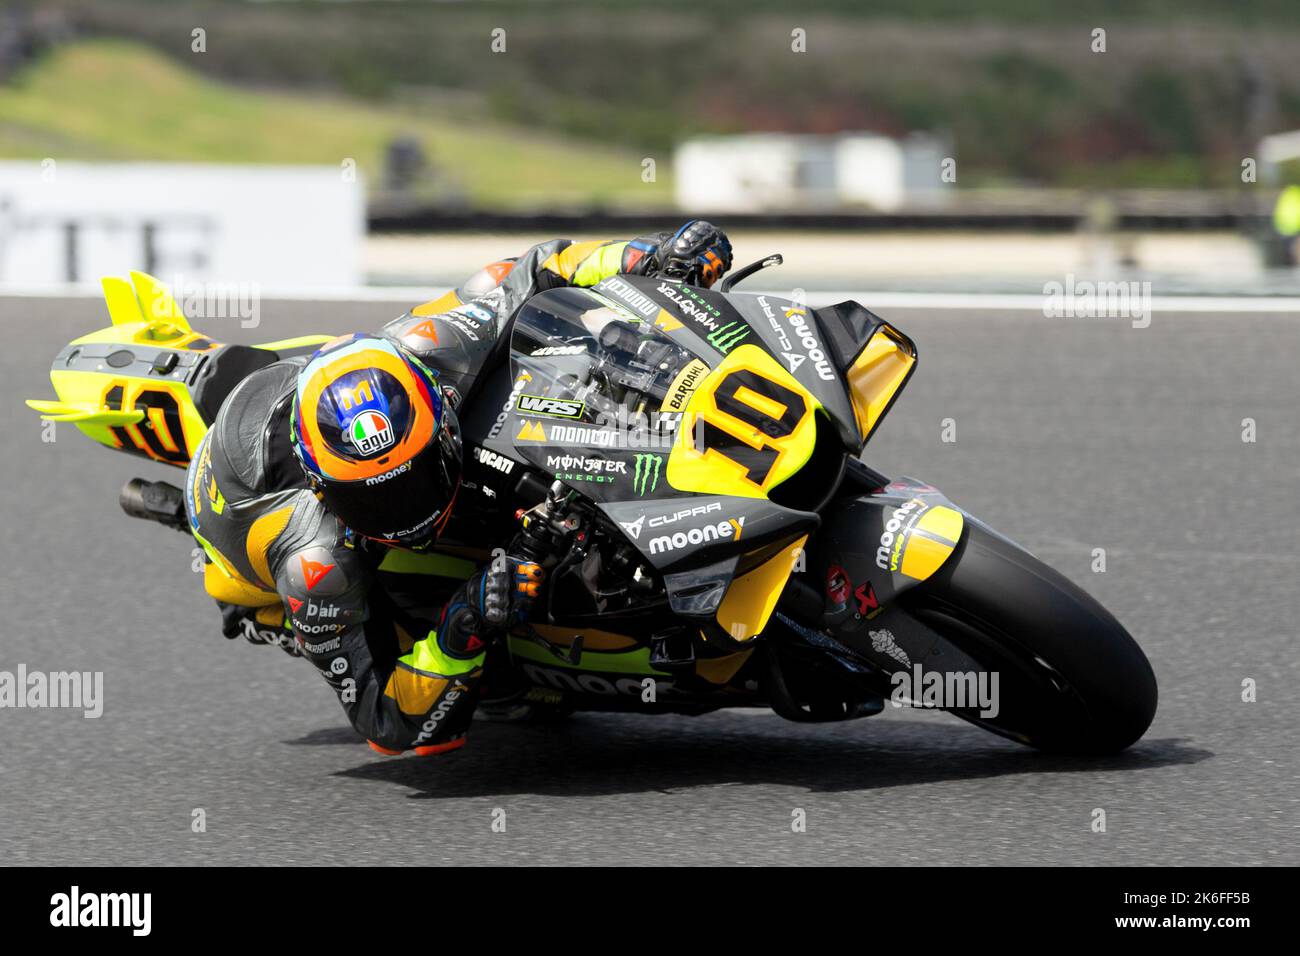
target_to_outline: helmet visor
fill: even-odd
[[[432,444],[417,456],[385,473],[367,479],[347,482],[325,481],[323,491],[326,506],[352,530],[366,537],[412,549],[432,544],[444,525],[460,480],[460,448],[453,429],[444,427]]]

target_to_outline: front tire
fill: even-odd
[[[1052,753],[1108,754],[1126,749],[1146,732],[1156,712],[1157,694],[1156,678],[1144,653],[1120,623],[1090,595],[1032,555],[974,520],[968,520],[960,547],[933,577],[900,597],[901,607],[990,670],[998,670],[1001,710],[995,717],[983,718],[975,711],[952,710],[960,717],[996,733]]]

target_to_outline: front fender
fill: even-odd
[[[829,506],[823,516],[822,529],[808,545],[809,568],[822,569],[825,625],[833,631],[855,631],[871,622],[902,593],[929,578],[943,566],[959,545],[967,518],[939,490],[910,478],[901,478],[870,494],[841,499]]]

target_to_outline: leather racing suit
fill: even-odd
[[[279,361],[244,378],[225,400],[186,473],[185,498],[192,531],[209,556],[204,582],[222,610],[226,636],[280,644],[308,658],[335,692],[353,726],[380,753],[439,753],[461,746],[478,699],[488,643],[476,600],[483,573],[459,558],[447,558],[443,570],[427,571],[428,559],[356,536],[326,509],[309,487],[292,453],[288,429],[297,376],[307,357]],[[536,245],[517,259],[491,264],[459,288],[414,309],[383,327],[435,371],[453,408],[467,397],[505,324],[531,295],[563,285],[590,286],[616,273],[653,274],[656,251],[669,233],[625,241],[572,242],[561,238]],[[418,588],[396,586],[420,563]]]

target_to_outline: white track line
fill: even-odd
[[[969,311],[1028,311],[1042,313],[1048,297],[1041,294],[1024,294],[850,290],[813,291],[807,293],[809,304],[818,307],[852,299],[874,309],[902,308]],[[342,288],[265,287],[257,291],[263,301],[373,302],[412,305],[433,299],[448,290],[444,287],[365,286]],[[1153,312],[1237,313],[1300,313],[1300,296],[1171,296],[1151,296],[1150,307]],[[40,286],[0,285],[0,298],[100,298],[102,294],[99,284]],[[746,290],[778,296],[789,296],[790,290]]]

